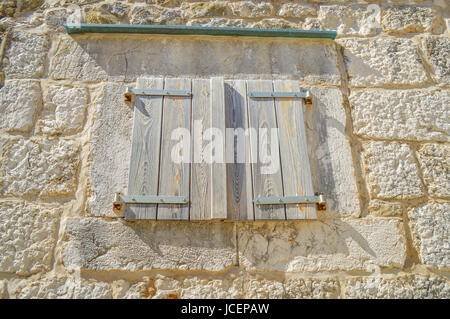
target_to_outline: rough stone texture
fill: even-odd
[[[68,18],[69,14],[66,9],[52,9],[54,10],[49,10],[45,12],[45,23],[50,26],[56,27],[60,27],[62,28],[67,21],[67,16]]]
[[[6,76],[12,78],[38,78],[43,75],[46,61],[47,52],[49,49],[49,43],[48,36],[33,33],[20,30],[13,30],[8,37],[9,46],[8,44],[5,51],[5,57],[3,60],[3,70]]]
[[[450,111],[448,107],[450,103],[450,91],[440,91],[418,90],[360,90],[352,90],[349,99],[351,106],[351,111],[353,122],[353,130],[355,134],[368,138],[395,139],[403,139],[415,141],[420,141],[424,140],[433,141],[449,141],[450,129]]]
[[[125,298],[129,299],[146,298],[152,298],[157,299],[175,297],[189,299],[199,298],[204,299],[214,299],[219,298],[223,299],[240,298],[271,298],[269,299],[282,298],[302,299],[309,298],[337,298],[339,295],[339,283],[334,279],[313,279],[293,278],[285,280],[279,280],[267,279],[262,276],[239,271],[237,274],[233,273],[222,278],[214,277],[208,277],[186,276],[182,278],[178,277],[168,277],[161,275],[157,275],[154,277],[145,277],[143,281],[134,284],[130,284],[123,281],[113,283],[116,293],[114,298]]]
[[[391,142],[369,142],[364,145],[363,157],[367,182],[371,198],[386,199],[410,199],[422,197],[424,193],[419,175],[418,170],[411,148],[406,144]]]
[[[313,221],[306,223],[292,221],[288,222],[259,222],[243,224],[239,227],[239,264],[247,270],[258,271],[306,272],[349,270],[357,270],[372,271],[377,267],[402,267],[405,260],[405,241],[402,229],[402,222],[395,220],[377,220],[369,219],[365,220],[352,220],[340,221],[336,220],[318,221]]]
[[[332,5],[328,6],[320,6],[318,17],[318,21],[321,25],[321,29],[326,30],[336,30],[340,36],[362,35],[367,36],[376,34],[380,27],[379,22],[380,20],[379,13],[366,5],[347,5],[343,6],[337,5]]]
[[[136,7],[132,9],[130,22],[133,24],[150,24],[177,25],[184,24],[185,20],[184,13],[180,10],[165,8],[166,9],[161,9],[153,7]]]
[[[428,32],[432,31],[433,26],[437,23],[437,15],[434,8],[422,7],[416,5],[414,6],[396,5],[384,8],[382,14],[381,23],[385,32],[390,33],[409,33]]]
[[[207,2],[187,3],[183,3],[181,9],[186,17],[193,18],[215,17],[226,16],[230,11],[229,4],[225,1],[216,1],[212,2]]]
[[[50,74],[53,79],[66,79],[92,81],[97,81],[108,78],[109,80],[130,82],[141,76],[199,77],[223,76],[227,78],[266,78],[281,77],[297,79],[312,84],[324,84],[339,85],[341,76],[337,64],[337,53],[333,43],[304,39],[289,39],[230,37],[225,42],[215,37],[195,37],[171,36],[170,41],[164,37],[151,37],[134,35],[107,37],[99,35],[93,35],[88,37],[77,37],[75,41],[65,38],[60,42],[50,67]]]
[[[59,211],[56,209],[50,209],[20,202],[14,202],[6,203],[0,203],[0,251],[2,252],[0,256],[0,272],[13,273],[21,275],[27,275],[41,271],[47,271],[51,269],[51,264],[53,260],[53,251],[56,243],[59,218]]]
[[[422,46],[425,56],[427,60],[431,66],[435,80],[443,84],[450,85],[450,41],[448,37],[430,37],[425,37],[422,41]]]
[[[334,279],[288,279],[285,283],[285,290],[286,294],[285,298],[296,299],[326,299],[330,298],[334,299],[339,298],[340,285],[338,281]]]
[[[135,223],[107,222],[96,218],[80,219],[75,218],[68,220],[66,228],[67,242],[63,254],[64,264],[68,267],[95,270],[123,270],[132,271],[156,269],[196,270],[221,271],[235,264],[235,256],[233,240],[233,226],[229,224],[216,223],[156,222],[139,222]]]
[[[28,132],[32,129],[37,112],[41,107],[42,102],[41,93],[41,88],[38,80],[8,80],[0,90],[0,114],[2,114],[0,121],[0,129],[4,129],[8,132]]]
[[[368,210],[369,214],[371,214],[375,216],[384,217],[402,217],[402,213],[403,209],[401,204],[397,202],[390,202],[378,200],[371,200],[369,203]]]
[[[0,280],[0,299],[6,299],[7,297],[7,289],[6,280]]]
[[[299,18],[299,19],[303,18],[307,16],[311,16],[316,14],[316,11],[314,7],[310,5],[307,5],[295,3],[285,3],[280,6],[280,8],[278,11],[277,15],[286,18]]]
[[[75,41],[68,37],[61,39],[56,49],[56,52],[50,63],[50,77],[56,80],[66,79],[92,81],[98,81],[106,79],[106,72],[98,64],[95,56],[91,55]]]
[[[418,150],[418,156],[422,169],[424,180],[428,188],[428,193],[433,197],[450,197],[450,148],[449,144],[425,144]]]
[[[358,191],[355,180],[355,175],[349,139],[345,131],[346,121],[346,116],[344,108],[342,95],[339,89],[323,88],[309,88],[313,97],[313,106],[305,108],[305,121],[306,125],[311,169],[313,180],[314,190],[326,193],[327,203],[327,207],[326,216],[330,217],[335,216],[360,216],[360,209]]]
[[[450,246],[449,242],[450,234],[450,204],[446,203],[431,203],[411,209],[408,213],[415,245],[418,249],[422,263],[432,268],[445,269],[450,268]]]
[[[85,118],[87,102],[87,90],[84,88],[78,88],[56,85],[51,85],[46,92],[44,99],[44,111],[41,118],[38,123],[38,131],[48,134],[55,135],[75,133],[81,130],[83,126]]]
[[[372,277],[360,277],[347,280],[345,284],[345,294],[346,298],[380,299],[436,299],[434,298],[447,299],[450,297],[450,283],[444,278],[434,276],[418,275],[407,275],[392,278]]]
[[[362,87],[368,87],[388,85],[417,85],[425,83],[429,81],[421,60],[418,54],[417,49],[412,40],[408,39],[381,38],[369,39],[341,39],[336,41],[344,47],[344,55],[351,86]]]
[[[78,166],[78,149],[73,142],[65,141],[57,141],[16,138],[0,138],[0,191],[3,195],[20,197],[25,196],[37,196],[45,197],[52,196],[69,195],[75,190],[76,184],[76,174]]]
[[[273,11],[273,7],[270,3],[264,2],[255,3],[248,1],[243,1],[239,2],[231,3],[232,12],[235,16],[249,18],[265,17],[270,16]]]
[[[106,283],[98,282],[91,280],[82,279],[74,275],[71,275],[67,277],[62,275],[49,275],[45,277],[38,277],[31,280],[11,280],[8,284],[9,297],[12,299],[33,299],[37,298],[42,299],[107,299],[112,298],[112,288]]]
[[[105,86],[102,93],[98,99],[94,101],[96,108],[95,119],[91,140],[91,153],[92,161],[89,170],[89,179],[91,188],[90,197],[88,201],[88,208],[91,215],[96,216],[116,216],[112,209],[112,201],[115,192],[121,192],[125,194],[128,186],[128,172],[130,159],[131,145],[131,138],[133,122],[133,108],[131,108],[124,103],[123,95],[125,85],[108,83]]]
[[[280,29],[298,29],[299,25],[295,23],[293,23],[287,20],[274,18],[268,18],[249,25],[249,26],[253,28],[259,28]]]

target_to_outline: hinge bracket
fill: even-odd
[[[120,193],[115,193],[113,204],[113,209],[117,210],[121,210],[123,204],[186,204],[190,202],[186,197],[182,196],[176,196],[154,195],[148,195],[150,196],[142,195],[124,195]]]
[[[291,92],[261,92],[255,91],[249,92],[249,97],[252,98],[302,98],[304,99],[306,104],[312,104],[312,97],[310,91],[306,90],[305,91]]]
[[[137,95],[144,96],[170,96],[189,97],[192,95],[190,90],[155,90],[137,89],[133,89],[127,86],[125,94],[124,92],[124,94],[126,101],[131,101],[132,97]]]
[[[267,197],[257,197],[252,201],[257,205],[283,205],[304,204],[317,204],[319,210],[326,210],[326,203],[325,198],[323,194],[317,194],[314,196],[289,196],[281,197],[277,196]]]

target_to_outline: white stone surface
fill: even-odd
[[[295,18],[300,19],[305,17],[306,16],[312,16],[316,14],[316,10],[313,6],[297,3],[285,3],[280,5],[280,9],[278,11],[277,15],[286,18]]]
[[[424,144],[418,151],[418,157],[422,170],[423,177],[428,189],[428,193],[433,197],[450,197],[450,146],[447,144]]]
[[[431,32],[433,27],[437,22],[437,13],[434,8],[417,6],[417,5],[410,6],[402,5],[393,5],[395,6],[390,6],[383,9],[381,22],[383,26],[383,30],[388,33],[408,33]]]
[[[44,111],[41,118],[38,122],[38,130],[41,132],[52,135],[57,135],[74,133],[79,131],[82,129],[85,119],[87,103],[87,90],[84,88],[76,88],[65,86],[55,85],[51,85],[46,92],[44,99]]]
[[[418,170],[411,148],[406,144],[394,142],[366,142],[363,147],[363,159],[365,166],[366,179],[371,198],[386,199],[410,199],[422,197],[424,193]]]
[[[25,196],[38,196],[42,197],[68,195],[74,192],[76,185],[76,173],[79,165],[78,152],[78,148],[72,141],[54,140],[24,139],[19,137],[7,138],[0,138],[0,191],[3,195],[20,197]]]
[[[347,280],[344,286],[346,298],[379,299],[433,299],[437,298],[442,299],[448,299],[450,296],[450,285],[445,278],[435,276],[419,275],[405,275],[407,276],[391,277],[386,278],[380,277],[358,277]]]
[[[396,85],[417,85],[427,83],[429,79],[424,68],[416,47],[411,39],[393,38],[373,38],[367,39],[359,38],[337,39],[336,41],[344,47],[344,56],[351,87],[366,87]]]
[[[63,254],[63,260],[66,267],[87,269],[101,271],[119,270],[132,271],[159,269],[221,271],[233,265],[236,260],[233,240],[234,236],[232,224],[218,223],[172,222],[132,222],[128,223],[116,221],[110,222],[95,218],[78,219],[78,218],[68,220],[66,228],[67,240]]]
[[[125,90],[125,85],[108,83],[105,86],[100,96],[93,102],[96,107],[95,119],[91,140],[91,156],[92,160],[89,169],[89,178],[91,190],[88,202],[88,209],[91,215],[96,216],[116,216],[112,209],[112,203],[115,192],[121,192],[125,194],[128,186],[128,176],[131,148],[131,138],[133,123],[133,108],[124,103],[123,93]]]
[[[9,281],[8,286],[8,291],[11,299],[108,299],[112,298],[112,288],[106,283],[83,279],[74,275],[65,276],[63,275],[53,275],[51,274],[47,276],[21,280],[19,279]]]
[[[37,112],[41,107],[42,103],[41,90],[39,81],[33,80],[6,80],[5,85],[0,90],[0,114],[3,114],[0,118],[0,129],[4,129],[8,132],[28,132],[32,129]]]
[[[374,267],[401,268],[404,264],[406,255],[405,242],[401,222],[397,220],[373,219],[349,220],[341,221],[335,220],[303,222],[259,222],[243,224],[239,227],[239,257],[240,265],[248,270],[255,271],[308,272],[351,270],[373,271]]]
[[[414,242],[419,252],[422,263],[432,268],[445,269],[450,268],[450,246],[449,242],[450,234],[450,204],[446,203],[435,203],[431,202],[423,206],[419,206],[408,211],[408,215],[412,231]]]
[[[422,49],[427,60],[430,64],[436,81],[446,85],[450,85],[450,41],[448,37],[439,37],[427,36],[422,39]]]
[[[402,139],[416,141],[428,140],[429,141],[449,141],[450,131],[450,110],[448,106],[450,103],[450,92],[446,90],[437,91],[435,90],[374,90],[361,89],[352,91],[349,98],[353,123],[353,127],[354,133],[360,136],[369,138],[396,139]]]
[[[358,192],[356,183],[349,138],[345,131],[347,117],[344,110],[342,94],[339,89],[325,88],[315,88],[310,88],[313,99],[313,105],[304,107],[311,169],[313,178],[314,191],[319,192],[323,192],[326,198],[327,204],[326,216],[360,216],[360,208]]]
[[[373,8],[366,5],[325,5],[320,7],[318,15],[318,21],[320,24],[322,29],[327,30],[333,30],[337,31],[339,36],[364,36],[375,35],[381,27],[380,23],[380,13],[373,9]]]
[[[270,16],[274,9],[270,3],[266,2],[260,2],[256,3],[248,1],[242,1],[236,2],[231,4],[232,13],[236,16],[247,18],[252,18],[265,17]]]
[[[0,207],[0,272],[12,273],[20,275],[27,275],[42,271],[46,271],[50,270],[52,265],[54,248],[56,243],[60,212],[56,209],[42,207],[22,202],[1,202]]]
[[[49,49],[49,43],[48,36],[33,33],[20,30],[15,30],[10,33],[8,40],[10,42],[5,51],[5,57],[3,60],[3,70],[7,78],[38,78],[43,75],[47,58],[47,53]]]

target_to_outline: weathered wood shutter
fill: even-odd
[[[215,163],[211,165],[204,163],[193,163],[193,149],[178,148],[178,155],[191,157],[190,161],[174,162],[171,157],[172,150],[179,141],[171,139],[171,135],[174,129],[183,128],[187,129],[194,140],[193,125],[194,121],[201,121],[203,128],[215,127],[225,131],[224,117],[225,111],[223,85],[223,78],[213,78],[209,80],[178,78],[142,78],[137,81],[137,89],[174,91],[182,90],[192,92],[191,96],[155,95],[136,95],[134,105],[134,120],[128,190],[128,197],[135,198],[139,202],[141,198],[147,199],[153,196],[162,202],[156,203],[128,203],[125,210],[125,219],[189,220],[224,219],[227,213],[226,188],[226,168],[224,163]],[[186,198],[188,202],[180,204],[170,204],[164,202],[164,197],[176,196]],[[193,140],[189,145],[193,146]]]
[[[294,196],[314,196],[310,169],[303,112],[303,98],[270,98],[270,92],[300,92],[298,82],[285,80],[233,80],[225,81],[221,78],[203,79],[169,78],[142,78],[137,81],[137,89],[165,92],[158,95],[136,95],[134,103],[134,121],[128,192],[129,200],[125,210],[125,219],[189,220],[229,219],[234,220],[283,219],[316,219],[316,204],[283,204],[282,199]],[[208,128],[219,128],[227,143],[222,150],[228,163],[207,163],[202,159],[195,159],[195,152],[207,144],[203,135]],[[279,141],[268,140],[270,144],[278,141],[279,145],[271,156],[279,160],[279,169],[269,174],[264,174],[260,155],[261,139],[260,128],[268,129],[268,138],[272,128],[277,129]],[[179,140],[172,140],[172,131],[183,128],[190,132],[190,150],[179,146],[177,155],[181,158],[186,157],[188,161],[174,162],[171,157],[175,144],[179,144]],[[226,128],[240,129],[249,133],[243,136],[227,136]],[[280,198],[280,202],[267,205],[257,204],[260,198]],[[245,140],[244,154],[240,153],[236,148],[239,137]],[[189,92],[188,96],[173,96],[169,92],[182,91]],[[187,202],[168,203],[166,197],[178,198]],[[267,96],[263,98],[252,96],[256,92],[264,92]],[[194,130],[195,123],[200,123],[203,131]],[[143,199],[153,198],[150,203],[142,203]],[[256,131],[248,130],[253,127]]]
[[[261,174],[262,163],[259,158],[255,161],[257,152],[250,147],[246,147],[249,157],[253,159],[251,164],[234,163],[227,166],[228,185],[228,218],[236,219],[317,219],[316,204],[301,204],[259,205],[253,200],[263,197],[314,196],[310,168],[303,112],[303,98],[251,98],[249,92],[300,92],[298,81],[278,80],[249,80],[247,81],[226,81],[225,87],[226,97],[227,127],[241,128],[245,129],[252,127],[256,129],[263,128],[278,128],[279,144],[278,153],[270,155],[280,157],[280,170],[272,174]],[[247,144],[251,140],[257,141],[262,136],[254,137],[249,134],[246,138]]]

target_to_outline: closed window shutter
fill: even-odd
[[[246,155],[252,159],[251,164],[233,163],[227,166],[228,183],[229,219],[317,219],[316,204],[302,204],[258,205],[254,202],[255,198],[265,197],[310,196],[314,195],[309,161],[303,112],[303,98],[253,98],[249,96],[249,92],[296,92],[300,91],[297,81],[279,80],[250,80],[246,81],[226,81],[227,127],[240,128],[255,128],[258,136],[246,136]],[[277,154],[269,154],[273,157],[279,156],[280,169],[271,174],[262,174],[262,168],[263,164],[259,155],[260,139],[259,128],[278,128],[279,146],[276,150]],[[258,149],[250,147],[249,140],[258,141]]]
[[[140,204],[127,203],[125,211],[125,219],[192,220],[225,219],[227,214],[226,189],[226,167],[224,163],[216,163],[212,164],[194,162],[194,123],[199,120],[204,130],[213,127],[225,131],[225,124],[224,117],[225,111],[223,85],[223,78],[201,79],[173,78],[142,78],[137,80],[136,88],[147,90],[185,90],[193,92],[191,96],[174,96],[162,95],[158,96],[136,95],[134,105],[134,116],[128,190],[128,197],[137,196],[160,196],[162,201],[167,196],[181,196],[189,201],[185,204],[150,203]],[[190,134],[190,149],[186,149],[180,141],[172,138],[173,131],[185,128]],[[175,155],[176,161],[172,160]]]
[[[181,90],[191,92],[190,96],[156,95],[136,95],[134,102],[134,121],[129,176],[128,197],[156,197],[162,201],[142,204],[128,202],[125,211],[125,219],[196,220],[228,219],[232,220],[285,219],[317,219],[316,204],[280,204],[260,205],[254,200],[269,197],[283,198],[291,196],[314,196],[307,147],[302,98],[267,98],[252,97],[252,92],[300,92],[298,81],[278,80],[231,80],[225,81],[221,78],[201,79],[173,78],[140,78],[136,84],[136,89],[168,91]],[[227,163],[205,162],[205,157],[198,157],[198,152],[212,142],[205,134],[210,127],[221,131],[225,143],[215,143],[222,146],[220,152],[224,154]],[[274,171],[264,174],[264,167],[268,165],[261,157],[261,147],[267,147],[270,157],[280,164]],[[172,132],[182,129],[189,133],[190,147],[186,148]],[[186,203],[177,204],[162,202],[167,197],[176,197],[186,199]],[[239,129],[248,133],[243,135],[227,136],[226,128]],[[261,145],[261,128],[266,130],[269,146]],[[272,140],[270,129],[277,129],[278,139]],[[238,150],[239,138],[243,138],[245,147]],[[279,145],[274,149],[270,145],[276,141]]]

